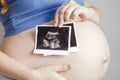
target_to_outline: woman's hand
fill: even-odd
[[[66,80],[66,79],[58,74],[58,72],[62,72],[67,71],[71,68],[70,65],[59,65],[55,66],[51,66],[43,67],[36,69],[34,69],[32,74],[34,75],[29,79],[32,80]]]
[[[95,14],[95,10],[91,7],[94,7],[87,1],[85,1],[85,6],[83,6],[77,3],[73,0],[69,0],[71,1],[66,2],[57,10],[55,15],[54,22],[55,26],[57,26],[61,27],[62,26],[64,22],[68,22],[72,21],[75,22],[87,20],[91,19],[92,21],[92,16],[93,18]]]
[[[64,3],[56,12],[54,22],[55,20],[55,26],[57,26],[61,27],[62,26],[64,22],[70,21],[74,21],[72,20],[77,21],[81,21],[81,17],[77,17],[82,13],[84,7],[80,5],[73,0],[71,0],[69,1]]]

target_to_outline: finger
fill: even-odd
[[[59,11],[60,7],[56,12],[55,14],[54,21],[54,25],[57,26],[58,26],[58,19]]]
[[[69,71],[67,70],[71,69],[71,65],[57,65],[55,66],[49,66],[45,68],[49,70],[51,71],[60,72]]]
[[[68,2],[65,2],[56,12],[54,19],[54,23],[55,21],[54,25],[57,26],[61,26],[63,22],[64,12],[68,6]]]
[[[88,19],[87,18],[84,14],[80,14],[79,16],[83,22],[84,21]]]
[[[83,11],[83,7],[80,7],[76,8],[73,12],[71,16],[73,18],[80,15]]]
[[[59,12],[61,9],[66,3],[65,3],[60,7],[59,7],[55,14],[54,21],[54,25],[57,26],[58,26],[59,16]]]
[[[81,17],[79,16],[74,16],[76,17],[69,19],[73,22],[78,22],[82,21]]]
[[[59,17],[57,18],[59,18],[58,22],[58,26],[61,27],[64,21],[64,19],[65,15],[64,15],[66,10],[69,6],[69,4],[65,4],[67,5],[64,5],[60,8],[59,13]]]
[[[70,16],[73,12],[75,8],[74,6],[69,6],[66,10],[64,15],[65,15],[64,19],[65,21],[69,21],[70,17]]]
[[[72,20],[76,22],[77,21],[81,21],[82,19],[80,16],[81,12],[82,14],[82,9],[79,7],[77,7],[73,12],[70,17],[70,20]]]
[[[54,74],[54,78],[57,78],[54,80],[67,80],[65,78],[56,73]]]

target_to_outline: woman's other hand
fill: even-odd
[[[66,80],[66,79],[57,73],[67,71],[71,69],[71,66],[69,65],[57,65],[55,66],[50,66],[38,68],[33,70],[33,74],[32,72],[33,75],[30,80]]]
[[[58,9],[56,12],[54,19],[54,23],[56,27],[57,26],[61,27],[62,26],[64,22],[71,22],[69,21],[77,22],[81,21],[90,20],[96,23],[100,22],[99,21],[99,17],[98,12],[94,6],[87,1],[89,0],[85,0],[85,5],[83,6],[77,3],[73,0],[68,0],[70,1],[66,2],[60,7]]]

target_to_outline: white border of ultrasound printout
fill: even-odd
[[[70,44],[70,40],[71,30],[71,26],[62,26],[64,27],[68,27],[69,29],[69,38],[68,41],[69,39],[68,44],[68,50],[50,50],[38,49],[36,48],[37,44],[37,40],[38,28],[38,27],[42,26],[40,27],[54,27],[54,25],[36,25],[36,30],[35,43],[34,54],[43,54],[44,56],[53,55],[69,55]]]
[[[76,42],[77,46],[73,47],[70,47],[69,50],[70,53],[74,52],[78,52],[79,50],[78,39],[76,35],[75,22],[67,22],[63,24],[73,24],[75,34]]]

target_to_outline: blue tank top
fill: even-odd
[[[4,14],[0,14],[0,20],[4,27],[5,35],[6,36],[10,36],[14,35],[31,28],[36,26],[37,25],[42,24],[49,21],[54,19],[55,11],[56,13],[57,8],[61,6],[64,2],[68,1],[70,0],[7,0],[9,7],[8,11]],[[81,5],[84,5],[84,0],[74,0]]]

